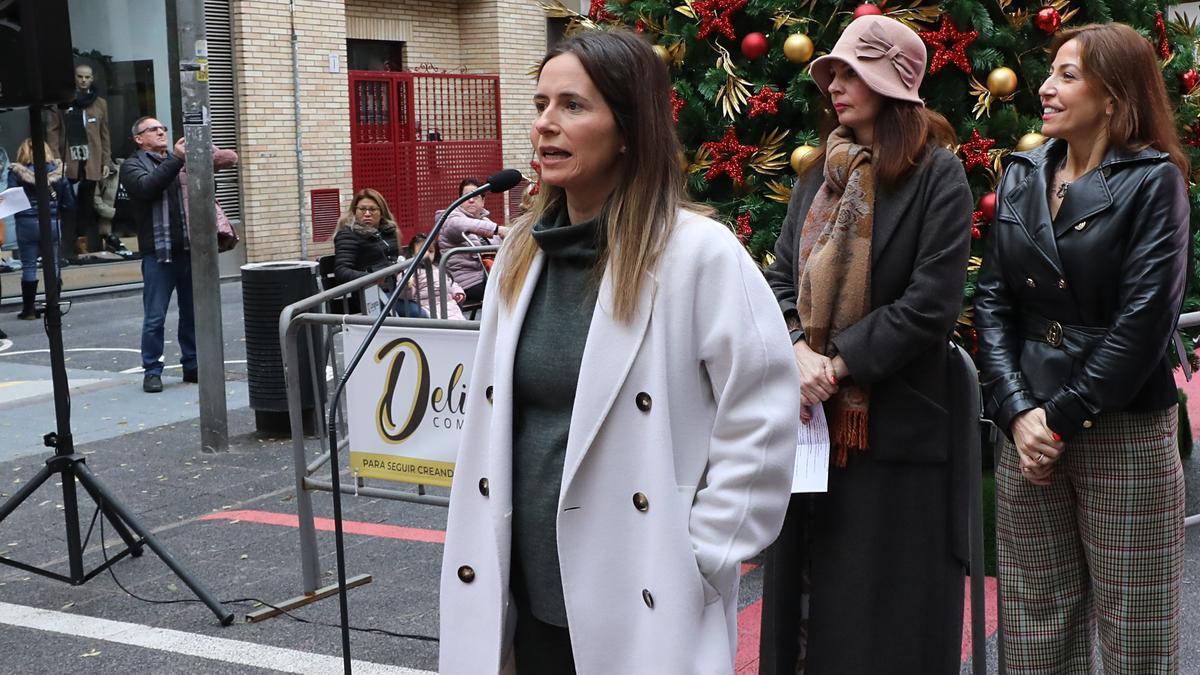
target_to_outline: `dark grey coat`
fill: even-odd
[[[871,673],[957,673],[961,631],[966,506],[961,439],[973,422],[960,412],[961,390],[949,341],[960,307],[970,243],[972,199],[960,161],[943,148],[931,148],[910,175],[892,188],[877,186],[873,228],[870,314],[832,340],[854,380],[870,389],[869,450],[851,458],[846,469],[831,468],[828,494],[794,497],[782,535],[766,556],[761,673],[795,673],[800,572],[807,564],[811,575],[806,674],[813,675]],[[801,228],[823,176],[819,166],[797,182],[767,276],[783,311],[794,312],[800,270],[795,260]]]

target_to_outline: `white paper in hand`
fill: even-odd
[[[830,449],[829,432],[822,404],[810,405],[812,419],[806,424],[800,423],[796,453],[796,461],[793,474],[792,493],[814,493],[827,491]]]
[[[23,187],[14,187],[0,192],[0,218],[5,218],[14,214],[32,208]]]

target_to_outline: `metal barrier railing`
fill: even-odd
[[[1178,328],[1182,329],[1200,327],[1200,312],[1189,312],[1181,315],[1178,324]],[[1185,517],[1184,523],[1184,527],[1188,528],[1200,526],[1200,513]]]
[[[483,246],[473,246],[457,247],[444,252],[439,263],[440,291],[438,316],[445,317],[447,313],[448,283],[449,275],[447,271],[447,262],[453,255],[474,255],[479,256],[483,254],[496,253],[501,246],[495,245],[485,245]],[[491,272],[485,269],[485,278]],[[431,298],[431,307],[433,302]]]
[[[322,292],[283,308],[279,320],[280,342],[286,382],[296,487],[303,594],[275,605],[285,611],[337,593],[337,584],[318,589],[320,572],[315,523],[312,505],[312,491],[333,491],[332,481],[312,476],[330,461],[328,448],[310,460],[304,435],[301,393],[301,380],[304,373],[322,383],[326,382],[326,372],[318,372],[317,351],[313,348],[315,330],[324,329],[329,361],[337,378],[339,369],[333,337],[346,325],[372,326],[374,316],[334,314],[314,310],[324,307],[331,301],[369,287],[388,277],[393,277],[404,272],[413,261],[405,260]],[[351,485],[342,483],[340,493],[438,506],[448,506],[448,497],[424,494],[423,485],[415,492],[366,485],[360,478]],[[383,326],[436,328],[462,330],[478,330],[478,322],[417,318],[389,318],[383,321]],[[322,406],[314,431],[323,442],[321,448],[328,445],[326,412]],[[277,609],[267,609],[247,615],[249,620],[261,620],[278,614]],[[371,581],[370,575],[359,575],[347,581],[348,589]],[[300,339],[308,341],[308,363],[300,363]],[[338,446],[340,451],[348,447],[347,434],[342,433]]]

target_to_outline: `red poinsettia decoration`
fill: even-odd
[[[972,131],[971,138],[960,146],[964,159],[964,166],[967,171],[977,167],[986,167],[990,165],[990,158],[989,151],[997,142],[993,139],[981,137],[977,129]]]
[[[619,17],[608,11],[606,7],[606,0],[598,0],[591,3],[588,13],[588,18],[594,22],[599,23],[606,23],[619,21]]]
[[[1165,60],[1170,57],[1170,47],[1167,29],[1163,13],[1160,11],[1155,14],[1154,24],[1157,35],[1157,51],[1160,59]]]
[[[769,114],[773,115],[778,113],[778,102],[784,97],[784,93],[776,90],[770,86],[764,86],[755,94],[748,99],[750,106],[749,117],[753,119],[763,114]]]
[[[978,31],[959,31],[947,16],[943,15],[939,28],[935,31],[922,31],[918,33],[922,40],[934,48],[934,53],[929,63],[929,70],[930,74],[937,74],[947,63],[952,63],[965,73],[972,74],[972,67],[965,53],[965,49],[978,37]]]
[[[680,97],[675,89],[672,89],[670,93],[670,100],[669,98],[672,114],[672,118],[675,123],[679,123],[679,115],[681,111],[685,106],[685,101]]]
[[[745,212],[737,216],[736,221],[736,235],[740,241],[744,244],[752,234],[752,230],[750,226],[751,216],[750,212]]]
[[[748,0],[695,0],[692,4],[692,8],[699,19],[700,24],[697,35],[698,39],[705,39],[715,31],[719,33],[729,40],[735,40],[736,36],[732,24],[732,15],[746,6]]]
[[[710,181],[723,174],[729,176],[736,186],[742,184],[745,161],[759,150],[757,146],[740,144],[736,134],[736,130],[732,126],[727,128],[721,140],[705,142],[701,145],[712,155],[714,162],[704,176],[705,180]]]

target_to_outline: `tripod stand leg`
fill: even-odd
[[[83,563],[83,549],[79,523],[77,498],[74,478],[67,471],[63,476],[62,486],[63,492],[63,502],[66,524],[66,533],[70,576],[73,585],[81,585],[85,580],[85,575]]]
[[[14,511],[46,481],[56,471],[48,465],[44,465],[32,479],[31,479],[13,495],[4,504],[0,505],[0,523]]]
[[[229,625],[234,618],[232,613],[213,598],[200,583],[192,579],[190,575],[173,557],[166,549],[161,546],[151,533],[140,525],[118,500],[114,498],[84,463],[79,463],[76,468],[79,479],[87,488],[90,494],[96,495],[134,532],[143,539],[146,543],[158,556],[192,591],[214,614],[223,626]]]
[[[93,489],[89,481],[81,481],[82,485],[101,510],[103,516],[108,519],[123,541],[133,557],[140,557],[143,551],[143,542],[134,537],[118,514],[112,510],[107,501]]]

